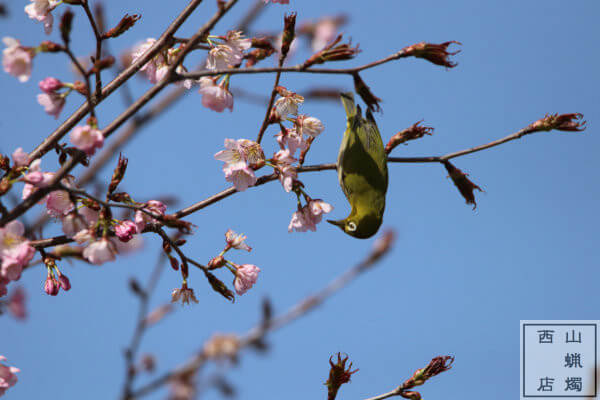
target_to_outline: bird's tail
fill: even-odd
[[[347,93],[342,93],[340,94],[342,103],[345,109],[347,115],[347,119],[349,120],[353,118],[357,113],[357,108],[354,99],[354,94],[351,92],[345,92]]]

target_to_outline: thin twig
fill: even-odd
[[[96,49],[95,62],[97,62],[101,59],[102,55],[102,40],[103,42],[102,34],[99,30],[94,17],[89,7],[88,0],[83,0],[81,4],[87,16],[95,36],[96,42]],[[95,89],[94,96],[97,101],[102,92],[101,72],[100,68],[96,68],[95,77]],[[88,84],[88,91],[91,92],[91,88]]]
[[[65,43],[65,46],[63,50],[68,56],[77,69],[84,79],[86,84],[86,98],[88,102],[91,106],[90,107],[90,116],[95,117],[95,109],[94,104],[92,100],[91,89],[89,75],[85,70],[79,61],[72,52],[69,46],[69,43]]]
[[[126,371],[126,378],[123,386],[122,395],[122,399],[129,399],[131,395],[131,390],[136,373],[135,368],[135,362],[140,344],[147,327],[146,318],[148,314],[149,302],[151,295],[157,284],[161,273],[165,264],[165,257],[163,252],[161,251],[157,262],[143,291],[143,294],[139,296],[139,304],[138,315],[136,325],[128,347],[125,351]]]
[[[143,55],[130,65],[120,74],[105,86],[102,90],[99,97],[93,99],[93,104],[89,104],[85,103],[81,106],[65,121],[53,132],[47,137],[29,154],[30,162],[39,158],[49,151],[88,113],[92,105],[97,105],[118,88],[159,52],[172,36],[199,5],[204,0],[192,0],[185,8],[175,19],[151,47]]]
[[[244,335],[240,337],[240,348],[247,347],[264,338],[267,333],[274,331],[292,322],[313,310],[334,294],[373,266],[390,250],[393,240],[393,234],[389,232],[384,236],[381,248],[376,246],[370,254],[362,261],[331,282],[318,292],[302,300],[282,314],[269,321],[263,321],[251,329]],[[200,368],[207,360],[205,353],[200,353],[182,366],[164,374],[133,392],[132,398],[137,398],[148,394],[165,384],[178,375],[192,372]]]

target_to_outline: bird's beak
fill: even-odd
[[[325,220],[330,224],[338,226],[339,228],[343,230],[345,225],[344,220]]]

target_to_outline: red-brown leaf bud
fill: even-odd
[[[386,153],[390,153],[395,147],[410,140],[414,140],[422,137],[425,135],[432,135],[435,128],[424,126],[420,126],[418,125],[424,121],[422,120],[415,123],[410,127],[403,130],[397,133],[391,137],[385,148]]]
[[[579,113],[571,113],[567,114],[548,114],[543,118],[529,125],[526,129],[526,133],[530,133],[540,131],[560,130],[563,131],[583,131],[586,127],[585,125],[587,121],[580,121],[583,117],[583,115]]]
[[[70,41],[70,35],[72,27],[72,23],[74,15],[68,8],[63,14],[60,23],[60,28],[61,36],[63,41],[67,46]]]
[[[381,102],[381,99],[374,95],[371,91],[369,87],[362,79],[358,73],[353,74],[355,90],[360,96],[371,111],[380,111],[380,107],[379,102]]]
[[[287,55],[289,51],[291,44],[295,37],[295,31],[296,13],[292,13],[284,15],[284,28],[282,37],[281,54],[281,59],[284,59]]]
[[[360,51],[359,46],[352,47],[350,42],[344,44],[336,45],[343,39],[341,34],[337,38],[318,52],[314,54],[308,59],[304,63],[302,68],[305,69],[316,64],[321,64],[330,61],[337,61],[353,59]]]
[[[111,181],[108,188],[108,195],[112,194],[119,184],[123,178],[128,164],[128,159],[124,157],[120,154],[119,157],[117,166],[116,166],[112,176]]]
[[[141,18],[139,14],[130,15],[126,14],[119,22],[116,26],[106,32],[102,35],[103,39],[114,38],[119,36],[134,26],[136,22]]]
[[[448,161],[443,161],[444,166],[448,172],[450,177],[457,188],[466,201],[467,204],[472,204],[474,209],[477,207],[474,194],[474,190],[476,189],[483,193],[483,190],[469,179],[468,178],[468,174],[463,173],[460,169],[457,168]]]
[[[451,68],[455,67],[458,64],[449,60],[449,56],[457,55],[460,51],[452,52],[448,52],[447,49],[451,44],[461,45],[461,43],[456,41],[449,41],[439,44],[434,44],[422,42],[406,47],[401,51],[405,57],[412,56],[425,59],[434,64]]]
[[[40,43],[39,48],[41,52],[45,52],[54,53],[58,52],[63,51],[64,47],[56,43],[49,41],[44,41]]]
[[[347,356],[342,358],[340,353],[337,354],[337,363],[332,362],[333,356],[329,359],[330,366],[330,370],[328,380],[324,383],[328,388],[328,400],[334,400],[340,387],[344,384],[350,382],[351,375],[357,372],[358,369],[351,371],[352,363],[350,363],[347,368],[345,363],[349,360]]]

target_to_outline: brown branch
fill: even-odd
[[[94,17],[89,7],[88,0],[83,0],[81,4],[87,16],[93,31],[96,41],[96,47],[95,62],[99,61],[102,56],[102,34],[99,30]],[[94,97],[98,100],[102,92],[101,72],[101,68],[96,68],[95,75],[95,88]],[[91,88],[88,83],[88,91],[91,92]],[[91,102],[88,104],[92,104]]]
[[[240,338],[240,348],[248,347],[265,338],[266,334],[276,330],[292,322],[313,310],[338,291],[376,264],[391,248],[395,235],[389,230],[381,238],[377,240],[371,253],[363,260],[327,285],[321,290],[299,302],[284,313],[268,321],[262,321]],[[133,392],[132,398],[142,397],[157,389],[179,375],[193,372],[203,366],[207,360],[205,353],[200,353],[182,366],[171,371],[157,378]]]
[[[165,256],[161,250],[158,260],[142,293],[138,297],[139,301],[138,315],[134,331],[129,344],[124,353],[126,364],[125,372],[126,376],[122,391],[122,399],[127,399],[131,398],[131,391],[134,379],[136,375],[135,366],[135,361],[140,344],[147,327],[146,318],[148,314],[149,302],[152,293],[156,287],[161,273],[165,264]]]
[[[29,244],[36,249],[46,248],[69,243],[73,242],[74,240],[67,237],[67,236],[62,235],[56,237],[45,239],[30,241]]]
[[[337,69],[331,68],[305,68],[303,64],[299,64],[295,66],[287,67],[244,68],[234,69],[206,70],[202,71],[179,74],[172,80],[177,81],[188,79],[198,79],[205,76],[213,76],[225,74],[235,75],[240,74],[244,74],[285,73],[333,74],[345,74],[352,75],[358,72],[375,67],[388,62],[409,56],[404,49],[385,58],[366,64],[357,67],[349,68],[341,68]]]
[[[184,10],[175,19],[146,53],[130,65],[120,74],[105,86],[102,90],[99,97],[93,99],[93,104],[84,103],[65,121],[53,132],[38,145],[29,155],[31,161],[41,157],[55,146],[89,111],[92,105],[97,105],[129,79],[144,65],[158,53],[169,40],[171,40],[172,36],[192,13],[200,4],[203,0],[191,0]]]

